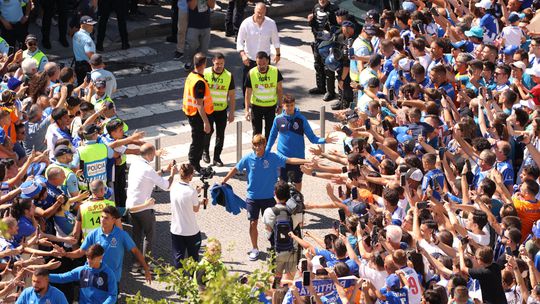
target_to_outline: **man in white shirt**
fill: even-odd
[[[266,11],[266,7],[264,3],[260,2],[256,6],[253,15],[245,19],[241,24],[238,32],[237,41],[237,50],[240,54],[244,66],[243,71],[243,77],[242,88],[245,95],[245,84],[247,75],[249,71],[256,66],[255,58],[258,52],[263,51],[271,55],[271,51],[270,46],[273,45],[276,51],[274,61],[276,65],[280,59],[280,44],[277,27],[275,21],[265,16]]]
[[[89,62],[92,68],[91,75],[91,79],[93,83],[99,80],[105,80],[106,84],[105,94],[110,97],[117,89],[117,82],[115,77],[113,73],[109,71],[104,69],[105,65],[103,61],[102,55],[98,54],[91,55],[90,62]]]
[[[146,203],[151,197],[154,186],[157,186],[164,190],[168,190],[173,181],[174,176],[177,172],[176,166],[173,166],[173,161],[168,165],[166,169],[162,169],[159,173],[155,171],[149,163],[154,160],[156,153],[156,149],[152,144],[146,143],[140,147],[140,156],[132,162],[129,171],[126,207],[129,211],[133,228],[133,238],[136,245],[145,257],[152,249],[155,231],[155,215],[152,206]],[[172,172],[167,180],[160,175],[166,172]],[[132,270],[138,270],[141,266],[135,263]]]

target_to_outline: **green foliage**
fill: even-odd
[[[271,270],[267,265],[264,269],[258,269],[247,275],[247,283],[242,284],[239,279],[240,275],[231,271],[219,263],[220,266],[216,266],[209,263],[199,263],[190,258],[182,262],[183,268],[177,269],[161,260],[154,261],[155,267],[156,280],[166,284],[166,290],[174,292],[180,301],[192,304],[227,304],[232,303],[245,304],[258,303],[259,293],[269,289],[269,282],[272,275]],[[164,299],[155,300],[143,297],[139,292],[134,297],[127,299],[127,303],[140,304],[162,304],[173,303],[173,301]],[[194,278],[196,271],[204,270],[208,275],[208,281],[204,290],[199,291],[198,284]]]

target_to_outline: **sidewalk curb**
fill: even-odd
[[[284,17],[284,16],[296,14],[309,11],[317,2],[313,0],[296,0],[285,3],[274,4],[272,7],[267,7],[267,16],[271,18]],[[159,23],[144,27],[134,29],[128,33],[130,40],[135,40],[160,36],[166,36],[170,34],[171,23],[171,17],[166,18],[167,22],[163,23]],[[226,9],[224,8],[219,11],[214,11],[211,15],[211,26],[212,30],[224,31]],[[245,10],[244,17],[247,17],[253,14],[253,6],[248,5]],[[277,19],[276,22],[280,23]]]

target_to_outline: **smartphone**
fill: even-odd
[[[340,222],[344,223],[346,219],[345,211],[342,209],[338,209],[338,211]]]
[[[489,100],[492,100],[493,98],[493,93],[491,89],[487,89],[487,94],[486,98]]]
[[[339,230],[340,222],[336,220],[336,221],[333,222],[333,227],[335,230]]]
[[[86,82],[90,82],[91,80],[91,72],[87,72],[86,75]]]
[[[432,7],[430,10],[430,12],[433,16],[437,17],[440,16],[436,8]]]
[[[395,93],[394,89],[390,89],[389,92],[389,100],[392,101],[393,101],[395,97]]]
[[[523,141],[525,136],[523,134],[518,136],[517,135],[516,140],[518,142],[522,142]]]
[[[345,225],[341,224],[340,223],[339,229],[339,233],[344,236],[346,236],[346,229]]]
[[[343,125],[341,129],[347,136],[351,136],[353,134],[352,130],[345,125],[344,126]]]
[[[471,172],[472,168],[471,170],[471,164],[469,159],[466,159],[465,161],[465,165],[466,165],[469,172]]]
[[[304,271],[303,274],[303,286],[310,286],[311,282],[311,273],[308,271]]]
[[[301,271],[306,272],[304,271],[308,271],[307,270],[308,261],[305,259],[302,259],[301,262]]]
[[[400,177],[400,186],[403,187],[406,185],[406,176],[405,174],[401,174]]]
[[[426,201],[421,201],[416,204],[417,209],[421,210],[423,209],[427,209],[428,205],[428,202]]]
[[[368,117],[365,121],[365,126],[366,130],[370,130],[371,126],[371,122],[369,118]]]
[[[342,198],[344,195],[342,186],[338,186],[338,194],[339,198]]]
[[[9,46],[8,51],[8,55],[10,55],[14,53],[15,49],[13,46]]]
[[[342,173],[347,173],[348,171],[347,167],[343,166],[342,169]]]
[[[508,255],[512,255],[512,251],[510,247],[506,246],[508,247],[505,247],[505,253]]]
[[[439,158],[442,160],[444,156],[445,150],[444,146],[443,148],[442,146],[441,149],[440,147],[438,151],[439,153]]]
[[[354,186],[351,190],[351,197],[353,200],[357,200],[358,198],[358,189],[355,187]]]

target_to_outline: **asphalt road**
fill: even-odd
[[[179,163],[187,161],[187,152],[191,141],[189,127],[182,111],[180,100],[183,90],[183,82],[187,74],[178,61],[171,61],[175,46],[160,39],[132,41],[132,50],[104,54],[108,60],[108,68],[117,74],[119,91],[114,95],[120,118],[125,119],[131,130],[139,129],[145,131],[150,142],[158,138],[162,148],[166,149],[168,154],[163,161],[163,165],[174,159]],[[317,135],[320,131],[320,107],[326,105],[327,111],[326,130],[330,130],[333,124],[330,113],[330,104],[322,101],[322,96],[311,96],[306,92],[314,86],[315,80],[313,68],[313,59],[309,42],[313,39],[304,17],[290,17],[285,19],[278,19],[278,25],[282,46],[282,61],[277,65],[284,77],[284,92],[293,94],[296,98],[298,106],[310,122]],[[212,236],[222,241],[224,263],[234,271],[243,273],[251,272],[265,263],[260,261],[250,262],[246,253],[251,249],[248,233],[247,213],[235,216],[228,213],[221,206],[210,206],[205,210],[201,210],[197,217],[204,239]],[[171,245],[169,229],[170,219],[169,192],[155,192],[157,221],[157,237],[153,255],[172,263]],[[129,255],[124,260],[124,272],[120,290],[126,295],[134,294],[139,291],[145,296],[156,299],[172,297],[171,293],[164,290],[164,285],[157,283],[145,284],[142,275],[128,273],[132,261]],[[232,72],[238,86],[241,80],[241,61],[235,49],[234,39],[224,37],[223,32],[212,32],[210,52],[223,52],[226,57],[226,68]],[[222,168],[215,168],[217,175],[211,182],[220,180],[236,162],[237,123],[228,125],[226,132],[226,141],[222,159],[227,165]],[[337,210],[325,210],[305,213],[305,228],[321,236],[325,234],[337,217]],[[325,182],[309,176],[304,178],[304,193],[306,201],[326,201]],[[237,104],[236,119],[241,122],[242,130],[241,135],[242,155],[250,151],[251,125],[243,120],[243,101],[240,90],[237,94]],[[230,182],[237,194],[245,198],[246,183],[242,176]],[[262,224],[259,223],[259,248],[264,251],[270,245],[264,236]],[[198,178],[194,183],[200,185]],[[262,261],[267,257],[262,254]]]

